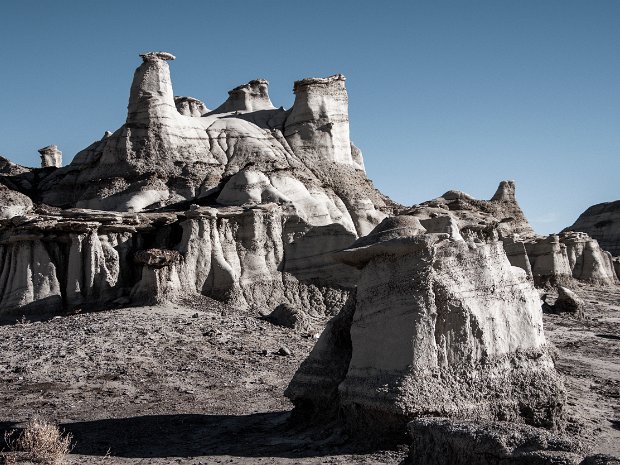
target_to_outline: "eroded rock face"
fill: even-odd
[[[348,98],[345,86],[345,77],[339,74],[325,78],[309,78],[294,82],[295,102],[287,119],[284,126],[284,135],[292,149],[302,157],[312,160],[327,160],[357,167],[362,170],[364,166],[354,162],[349,135]],[[361,155],[356,154],[357,159]]]
[[[241,112],[253,112],[263,110],[271,110],[275,109],[269,97],[268,90],[269,81],[262,79],[256,79],[237,87],[228,92],[230,97],[219,107],[212,113],[225,113],[238,111]]]
[[[491,200],[478,200],[463,192],[452,190],[435,199],[411,207],[406,213],[418,217],[423,221],[427,219],[445,216],[453,218],[456,224],[465,236],[485,240],[489,238],[509,238],[517,235],[521,238],[526,238],[534,236],[534,232],[517,202],[515,195],[516,187],[514,181],[502,181]]]
[[[45,147],[38,150],[41,156],[41,168],[53,167],[60,168],[62,165],[62,153],[56,145],[50,145]]]
[[[602,248],[610,253],[614,256],[620,256],[620,200],[616,201],[598,204],[590,207],[584,212],[579,217],[574,224],[563,231],[574,231],[587,233],[588,235],[597,240]]]
[[[136,69],[130,92],[126,124],[79,153],[65,168],[31,170],[0,160],[5,203],[3,216],[28,215],[22,222],[1,224],[2,244],[32,236],[47,251],[52,267],[44,274],[61,290],[52,294],[65,306],[88,305],[131,296],[137,302],[151,295],[153,301],[172,298],[179,288],[212,296],[246,308],[266,310],[288,302],[311,313],[337,312],[355,285],[357,275],[329,258],[329,253],[346,247],[372,229],[398,206],[376,190],[363,172],[351,160],[344,79],[313,79],[300,85],[309,96],[297,110],[275,109],[269,99],[266,80],[256,80],[232,90],[226,103],[209,113],[201,102],[187,97],[174,97],[168,62],[175,57],[163,51],[142,54],[143,63]],[[320,149],[312,155],[290,145],[284,134],[289,115],[306,113],[311,117],[338,123],[336,143],[327,143],[320,130],[305,119],[305,135],[312,139],[312,132],[320,131]],[[12,279],[0,293],[12,304],[7,309],[33,304],[43,298],[34,292],[14,299],[15,288],[34,280],[32,259],[23,259],[32,266],[16,269],[8,257],[0,266]],[[178,261],[160,267],[149,260],[139,263],[125,257],[143,257],[147,248],[179,252]],[[56,208],[53,212],[33,212],[30,197]],[[356,164],[363,164],[360,150],[355,151]],[[344,143],[350,157],[338,155]],[[138,213],[163,209],[177,213]],[[334,84],[336,94],[322,92]],[[71,255],[71,267],[63,256]]]
[[[9,219],[16,216],[21,216],[30,212],[33,207],[33,202],[29,197],[0,183],[0,220],[5,219]]]
[[[340,261],[362,269],[357,289],[355,308],[350,325],[350,355],[345,367],[328,367],[343,359],[334,354],[333,341],[344,339],[332,328],[328,327],[307,360],[295,376],[285,394],[300,408],[322,408],[325,401],[317,386],[325,377],[319,372],[344,373],[344,377],[328,382],[325,392],[333,392],[335,383],[338,387],[337,405],[353,428],[378,434],[403,431],[407,419],[437,413],[456,418],[501,419],[551,427],[559,421],[564,397],[562,382],[556,372],[545,342],[538,294],[522,270],[510,265],[501,242],[483,243],[451,239],[447,233],[421,233],[414,220],[393,228],[385,221],[375,232],[336,255]]]
[[[613,284],[618,282],[614,272],[610,253],[602,250],[597,241],[583,233],[565,232],[558,235],[540,236],[536,235],[525,217],[516,200],[516,186],[514,181],[502,181],[490,201],[477,200],[460,191],[449,191],[438,198],[412,207],[406,213],[417,217],[429,232],[449,232],[459,229],[464,238],[485,242],[501,239],[511,264],[523,269],[529,277],[533,278],[537,287],[558,284],[570,284],[573,279],[604,284]],[[431,230],[427,225],[430,220],[436,225]]]
[[[445,418],[428,417],[413,421],[408,426],[412,442],[411,452],[407,463],[418,465],[580,465],[585,452],[585,446],[566,436],[533,427],[506,422],[490,422],[456,421]]]
[[[179,96],[175,96],[174,99],[176,107],[179,113],[185,116],[199,117],[209,112],[208,108],[199,100],[192,97]]]

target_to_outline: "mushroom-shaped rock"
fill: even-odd
[[[62,165],[62,153],[56,145],[49,145],[38,150],[41,156],[41,166],[44,168],[49,167],[53,167],[60,168]]]
[[[175,96],[174,99],[176,107],[180,114],[187,116],[199,117],[203,115],[209,111],[202,101],[199,100],[192,97],[182,96]]]
[[[254,79],[245,84],[238,86],[228,92],[229,96],[227,100],[212,113],[225,113],[237,111],[244,112],[252,112],[262,110],[271,110],[275,108],[269,98],[268,89],[269,82],[264,79]]]
[[[177,59],[174,55],[168,52],[158,51],[151,52],[147,52],[139,55],[145,61],[153,61],[155,60],[170,61]]]
[[[383,241],[379,232],[374,243],[360,241],[336,255],[336,259],[362,269],[357,289],[355,308],[348,331],[341,330],[340,340],[348,333],[350,348],[327,347],[319,340],[320,351],[313,352],[300,367],[285,393],[299,409],[314,408],[317,412],[324,408],[322,394],[317,394],[317,381],[326,382],[319,372],[325,364],[322,357],[330,363],[341,359],[333,351],[351,351],[344,369],[329,371],[345,375],[328,383],[326,390],[338,385],[338,398],[333,407],[342,413],[351,427],[372,434],[403,434],[407,420],[440,412],[444,416],[462,418],[502,419],[550,427],[558,422],[564,398],[562,382],[555,370],[544,336],[538,293],[523,271],[510,265],[501,242],[481,244],[451,239],[445,234],[387,235]],[[331,330],[323,333],[333,344],[338,339]]]

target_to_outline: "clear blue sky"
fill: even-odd
[[[293,103],[292,85],[295,79],[341,73],[347,75],[352,139],[364,152],[368,174],[384,193],[407,206],[435,197],[450,189],[460,189],[479,198],[490,198],[501,179],[516,179],[518,199],[537,232],[548,233],[569,226],[588,205],[620,199],[620,1],[565,0],[411,1],[171,1],[3,0],[0,18],[0,50],[3,63],[0,90],[0,153],[23,165],[39,166],[38,148],[54,143],[62,149],[66,163],[81,149],[124,122],[131,77],[143,51],[166,50],[178,56],[171,66],[175,94],[195,96],[212,108],[224,101],[228,89],[257,77],[269,79],[272,103],[288,107]]]

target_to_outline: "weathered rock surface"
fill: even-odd
[[[585,454],[584,446],[577,441],[566,436],[555,434],[543,429],[506,422],[488,422],[456,421],[445,418],[428,417],[415,420],[408,425],[409,431],[413,442],[407,463],[418,465],[580,465]]]
[[[22,220],[1,225],[2,249],[11,250],[0,263],[0,273],[4,273],[7,285],[2,288],[3,310],[28,306],[49,297],[68,307],[133,296],[134,301],[148,297],[149,301],[172,298],[179,289],[210,295],[246,308],[271,309],[286,302],[316,313],[336,312],[355,285],[357,275],[329,259],[329,253],[343,248],[370,231],[398,206],[376,190],[361,169],[361,152],[357,150],[353,161],[348,131],[347,96],[343,77],[305,80],[296,86],[301,103],[287,111],[270,104],[266,80],[255,80],[231,90],[228,101],[210,113],[198,99],[173,96],[168,61],[175,57],[162,51],[141,54],[143,61],[133,76],[126,123],[76,155],[72,162],[63,168],[27,169],[0,159],[5,219],[31,213]],[[179,252],[180,258],[173,265],[160,267],[127,259],[148,248]],[[24,268],[15,268],[13,259],[24,244],[35,248],[39,263],[47,262],[46,272],[33,273],[34,255],[23,255]],[[318,149],[311,153],[299,147],[296,129],[285,135],[287,124],[302,127],[303,137]],[[27,291],[42,274],[51,283],[42,295]],[[54,207],[32,213],[32,199]],[[335,134],[326,136],[319,125],[335,123]]]
[[[62,166],[62,153],[56,145],[49,145],[38,150],[41,156],[41,167],[44,168],[50,167],[54,167],[58,168]]]
[[[603,203],[589,207],[586,211],[581,214],[574,224],[565,229],[564,231],[574,231],[587,233],[588,235],[597,240],[603,249],[609,252],[614,256],[620,256],[620,200],[611,202]]]
[[[307,313],[289,304],[281,304],[266,317],[268,321],[276,325],[300,331],[309,331],[311,324]]]
[[[27,196],[2,184],[0,179],[0,220],[13,218],[12,217],[25,215],[31,211],[33,207],[33,201]]]
[[[424,227],[432,219],[436,225],[430,232],[446,232],[458,228],[464,237],[480,241],[501,239],[511,264],[520,267],[540,286],[569,283],[574,279],[603,284],[613,284],[618,282],[610,254],[602,249],[597,242],[585,233],[565,232],[558,235],[536,236],[516,200],[516,186],[514,181],[502,181],[490,201],[478,200],[460,191],[449,191],[438,198],[412,207],[405,213],[418,217]],[[445,218],[446,226],[442,227],[439,218]],[[452,221],[452,226],[447,226],[448,221]]]
[[[517,202],[515,195],[516,187],[514,181],[502,181],[491,200],[478,200],[462,192],[452,190],[435,199],[411,207],[406,213],[417,217],[422,220],[443,216],[448,216],[454,219],[456,224],[465,236],[485,240],[490,237],[508,238],[517,235],[522,238],[533,237],[534,232]]]
[[[294,377],[285,394],[301,409],[318,411],[326,405],[326,394],[353,428],[375,434],[403,432],[405,421],[419,416],[440,414],[456,418],[500,419],[552,427],[559,422],[564,397],[561,379],[556,372],[545,342],[538,294],[522,270],[511,266],[500,242],[482,243],[453,239],[446,233],[423,233],[417,218],[387,219],[370,234],[336,255],[340,261],[361,269],[354,310],[348,327],[346,314],[338,317],[327,327],[313,351]]]
[[[180,96],[175,96],[174,99],[176,107],[180,114],[186,116],[190,116],[199,117],[209,112],[209,109],[199,100],[192,97]]]
[[[554,306],[554,310],[561,313],[565,312],[570,313],[579,318],[583,318],[585,315],[585,302],[571,290],[563,286],[558,286],[558,297],[555,302]]]

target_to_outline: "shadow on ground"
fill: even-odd
[[[297,458],[328,455],[355,454],[372,452],[366,444],[350,442],[338,428],[326,427],[308,429],[293,425],[290,421],[290,411],[241,415],[212,415],[192,414],[156,415],[89,421],[61,424],[60,429],[73,435],[73,454],[138,458],[192,457],[208,456],[269,457]],[[13,427],[11,423],[0,423],[0,429],[9,430]]]

